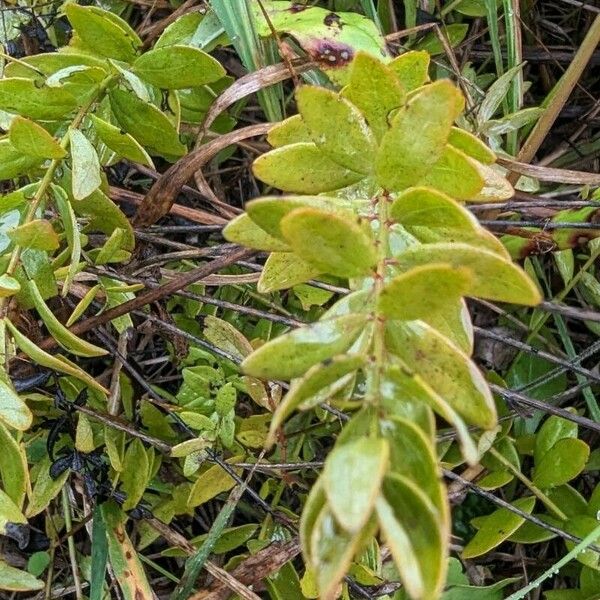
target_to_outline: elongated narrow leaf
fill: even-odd
[[[65,156],[66,152],[60,145],[43,127],[32,121],[23,117],[17,117],[12,121],[9,133],[9,138],[14,147],[21,152],[28,154],[37,158],[48,159],[58,159]]]
[[[37,515],[46,509],[51,501],[59,494],[69,475],[69,468],[55,479],[51,478],[49,471],[51,463],[50,458],[46,456],[42,460],[33,489],[25,514],[28,519]]]
[[[311,136],[313,141],[329,159],[354,172],[365,174],[372,172],[376,149],[376,143],[374,135],[360,111],[351,103],[339,94],[321,87],[305,86],[298,89],[296,93],[296,98],[299,110]]]
[[[322,321],[296,329],[267,343],[259,348],[243,361],[242,366],[245,373],[264,379],[290,379],[302,375],[312,366],[317,363],[328,359],[347,350],[358,336],[367,321],[367,315],[351,314]]]
[[[47,328],[59,345],[69,352],[80,356],[89,357],[102,356],[108,353],[105,349],[96,346],[78,337],[61,324],[43,300],[38,288],[34,281],[28,281],[28,289],[37,311]]]
[[[2,478],[2,484],[5,491],[18,508],[22,509],[29,481],[29,474],[27,461],[24,446],[18,443],[8,429],[0,422],[0,447],[3,449],[0,453],[0,474]]]
[[[70,151],[72,163],[72,189],[73,197],[77,200],[81,200],[87,197],[100,187],[102,182],[100,174],[100,164],[98,156],[94,147],[83,133],[77,129],[72,129],[69,134],[70,138]]]
[[[474,558],[482,555],[488,552],[497,546],[509,537],[525,522],[524,518],[505,508],[502,508],[495,511],[480,522],[480,528],[465,548],[463,552],[463,558]],[[512,503],[515,507],[528,514],[532,512],[536,501],[536,497],[526,497],[518,499]]]
[[[322,272],[349,278],[365,275],[376,265],[377,257],[374,242],[362,224],[348,218],[311,208],[300,208],[289,213],[281,222],[282,233],[296,254]]]
[[[152,160],[148,154],[135,138],[128,133],[122,131],[117,127],[99,118],[94,115],[90,115],[96,131],[101,141],[110,149],[120,156],[131,161],[154,168]]]
[[[383,478],[388,466],[390,448],[386,439],[369,437],[360,439],[335,447],[328,457],[323,472],[323,483],[329,506],[336,519],[345,530],[351,533],[358,533],[370,519]]]
[[[122,486],[123,491],[127,494],[127,498],[123,505],[124,510],[131,510],[140,502],[148,484],[150,476],[150,466],[147,453],[141,441],[136,438],[129,444],[125,453],[123,464],[123,470],[121,474]]]
[[[421,377],[437,394],[470,424],[475,424],[486,429],[494,427],[496,420],[496,411],[494,401],[482,374],[465,354],[442,335],[422,321],[389,321],[387,327],[386,341],[390,350]]]
[[[338,189],[360,181],[364,176],[344,168],[330,159],[313,143],[297,143],[275,149],[257,158],[253,164],[253,171],[256,177],[267,184],[287,192],[314,194]]]
[[[113,13],[94,6],[82,6],[75,4],[69,4],[65,9],[68,18],[80,41],[90,50],[99,55],[130,63],[135,58],[137,50],[142,44],[139,37],[126,22]]]
[[[313,265],[303,260],[296,254],[292,252],[272,252],[265,263],[257,285],[257,290],[261,293],[267,293],[279,290],[290,288],[295,285],[306,282],[320,275],[321,271]]]
[[[137,552],[126,531],[124,524],[125,516],[119,507],[112,502],[108,502],[102,505],[102,510],[108,538],[108,549],[110,562],[125,600],[153,600],[153,594]]]
[[[80,380],[89,386],[105,394],[109,392],[91,376],[72,363],[68,361],[63,357],[50,355],[32,342],[25,336],[6,318],[5,323],[13,337],[18,347],[31,359],[41,366],[56,371],[70,375]]]
[[[22,431],[26,430],[32,425],[33,416],[30,410],[24,401],[19,396],[13,387],[3,370],[0,377],[0,420],[10,427]]]
[[[380,185],[388,190],[399,191],[416,184],[425,176],[442,155],[452,124],[457,114],[456,108],[460,101],[460,92],[447,80],[441,80],[424,88],[409,101],[406,107],[399,110],[392,120],[391,127],[382,140],[378,155],[376,169],[377,179]]]
[[[434,598],[438,596],[445,582],[447,559],[447,547],[449,532],[447,524],[440,521],[438,512],[417,485],[398,475],[393,475],[385,478],[382,495],[377,501],[377,514],[383,535],[387,542],[403,582],[411,596],[415,598]]]
[[[443,261],[458,267],[467,267],[472,273],[473,279],[467,295],[493,300],[534,306],[541,301],[541,295],[534,283],[520,268],[503,258],[486,250],[461,243],[440,243],[436,244],[427,244],[410,248],[398,256],[398,268],[405,271],[415,267]]]
[[[278,407],[271,422],[269,436],[267,444],[272,445],[275,441],[275,435],[277,430],[289,415],[298,408],[305,409],[312,407],[315,397],[317,402],[321,401],[320,391],[360,368],[365,363],[365,357],[360,355],[342,355],[332,358],[328,362],[315,365],[309,369],[305,375],[293,383],[282,402]]]
[[[102,600],[104,589],[106,568],[108,561],[108,538],[101,505],[98,503],[94,509],[92,535],[91,563],[90,600]]]
[[[358,52],[354,60],[348,84],[341,93],[362,112],[369,126],[375,134],[377,140],[381,140],[388,127],[388,118],[392,111],[403,105],[406,99],[404,88],[389,65],[385,65],[375,57],[363,52]]]
[[[189,88],[204,85],[218,80],[226,74],[225,70],[218,61],[206,53],[190,46],[174,45],[166,47],[153,49],[136,59],[132,69],[140,78],[157,87],[167,89],[176,89]]]
[[[379,308],[385,315],[394,319],[413,320],[424,318],[435,312],[442,312],[446,306],[454,307],[459,299],[467,293],[471,282],[470,270],[463,268],[454,268],[446,264],[431,264],[418,267],[397,276],[385,285],[379,296]]]

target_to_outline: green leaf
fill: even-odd
[[[114,571],[115,578],[119,584],[124,600],[153,600],[153,593],[136,550],[125,529],[123,513],[113,501],[102,504],[101,508],[106,526],[106,530],[108,538],[108,549],[110,563]]]
[[[32,423],[33,416],[30,410],[14,389],[3,369],[0,373],[0,420],[10,427],[22,431],[28,430]]]
[[[551,540],[558,536],[554,533],[529,521],[525,521],[507,540],[515,543],[526,544],[535,544]],[[562,522],[558,519],[554,518],[549,515],[541,514],[536,516],[544,522],[558,528],[562,528]]]
[[[40,366],[72,376],[104,394],[109,394],[107,390],[91,376],[62,356],[49,354],[37,346],[24,335],[6,318],[5,323],[13,337],[16,344],[26,355]]]
[[[46,251],[52,251],[59,247],[59,239],[50,222],[42,219],[35,219],[11,230],[7,232],[8,236],[18,245],[23,248],[29,248]]]
[[[568,520],[563,526],[566,531],[571,534],[579,537],[584,538],[591,534],[598,526],[598,520],[594,517],[590,517],[586,515],[579,515]],[[577,554],[576,558],[579,562],[595,570],[600,570],[600,554],[593,550],[587,549]],[[575,547],[575,543],[565,540],[565,545],[570,552]],[[598,543],[598,538],[596,538],[595,543]]]
[[[536,465],[533,478],[533,483],[540,488],[547,488],[556,487],[569,482],[582,472],[588,459],[590,451],[589,446],[581,440],[573,438],[564,438],[558,440],[542,457],[540,461]]]
[[[514,79],[523,68],[524,62],[510,69],[498,78],[494,82],[487,91],[485,97],[479,106],[477,117],[478,122],[482,125],[492,118],[502,103],[506,98],[511,85]]]
[[[377,257],[374,242],[363,224],[355,218],[352,221],[339,215],[329,213],[313,208],[299,208],[288,214],[281,222],[282,233],[296,254],[322,272],[349,278],[365,275],[376,265]]]
[[[473,280],[467,295],[477,297],[504,302],[534,306],[541,302],[541,296],[534,282],[528,277],[524,271],[509,261],[487,250],[461,243],[438,243],[416,246],[408,249],[397,257],[399,270],[406,271],[412,268],[433,263],[447,263],[457,267],[466,267],[472,272]]]
[[[384,135],[380,147],[376,165],[377,182],[383,187],[392,191],[399,191],[416,184],[425,177],[442,155],[453,123],[463,102],[463,98],[455,86],[447,80],[441,80],[425,87],[408,101],[406,106],[398,110],[392,120],[390,129]]]
[[[6,180],[21,176],[27,173],[41,164],[42,160],[27,154],[22,153],[13,146],[9,139],[5,137],[6,138],[0,139],[0,180]]]
[[[568,420],[554,415],[552,415],[545,420],[535,437],[534,457],[536,464],[540,464],[544,457],[559,440],[569,438],[577,438],[578,432],[578,424]],[[528,373],[531,380],[540,374],[533,372]],[[551,394],[558,393],[565,390],[562,389]],[[521,386],[518,382],[515,386]]]
[[[412,91],[422,86],[429,81],[429,77],[428,73],[430,61],[430,54],[425,51],[422,50],[418,51],[411,51],[403,53],[390,62],[388,66],[400,81],[404,89],[408,92]]]
[[[0,589],[13,592],[26,592],[40,590],[45,587],[45,583],[31,574],[11,566],[7,564],[4,560],[0,560]]]
[[[520,528],[525,521],[524,518],[505,508],[501,508],[486,516],[481,522],[481,527],[463,550],[462,556],[466,559],[478,557],[488,552],[496,547],[504,541]],[[532,514],[536,499],[535,497],[525,497],[518,499],[512,503],[515,507],[528,514]]]
[[[150,474],[150,466],[147,453],[142,442],[137,437],[128,446],[126,450],[123,462],[123,469],[121,473],[122,489],[127,495],[127,498],[123,504],[123,510],[132,510],[141,500],[149,482]]]
[[[267,343],[259,348],[243,361],[242,368],[245,373],[262,379],[284,379],[288,380],[302,375],[314,364],[328,359],[347,350],[355,340],[363,329],[367,321],[367,316],[359,314],[350,314],[339,317],[320,321],[310,325],[300,327]]]
[[[388,466],[390,449],[387,441],[381,438],[364,437],[345,444],[336,446],[327,458],[323,472],[323,483],[330,509],[338,522],[349,533],[356,534],[363,528],[371,516],[382,481]]]
[[[446,51],[436,32],[431,32],[424,36],[422,40],[417,43],[416,48],[421,51],[425,51],[433,56],[444,53]],[[469,27],[467,23],[444,24],[444,34],[447,38],[450,46],[454,47],[461,43],[466,37]]]
[[[17,116],[12,121],[9,133],[9,138],[14,148],[23,153],[41,159],[59,159],[65,156],[66,152],[54,138],[43,127],[32,121],[23,117]]]
[[[203,333],[206,339],[220,349],[225,351],[241,360],[250,354],[253,350],[252,346],[245,336],[230,323],[222,319],[209,315],[204,318],[204,328]],[[218,388],[223,390],[223,387]]]
[[[19,508],[6,493],[6,492],[0,489],[0,534],[9,537],[23,537],[18,534],[14,535],[19,527],[27,524],[27,520]],[[22,545],[20,542],[19,544],[20,548]]]
[[[121,89],[114,89],[109,93],[110,104],[116,119],[122,128],[129,133],[143,146],[148,149],[151,154],[155,153],[168,158],[183,156],[187,150],[186,146],[180,142],[178,132],[166,115],[153,105],[139,99],[133,94]]]
[[[49,553],[45,551],[39,551],[35,552],[29,557],[27,565],[27,571],[36,577],[41,575],[45,571],[49,564],[51,559]]]
[[[61,119],[76,109],[78,104],[76,98],[62,87],[50,87],[43,85],[39,88],[34,81],[30,79],[14,77],[0,80],[0,109],[32,119],[51,120]]]
[[[18,443],[5,426],[0,422],[0,446],[3,450],[0,454],[0,473],[4,490],[18,508],[22,508],[29,482],[29,473],[26,455],[24,445]]]
[[[382,432],[389,441],[390,455],[390,472],[400,475],[409,480],[423,492],[440,513],[440,517],[447,525],[449,518],[447,504],[441,479],[437,459],[432,442],[418,425],[409,419],[398,416],[394,416],[382,423]]]
[[[91,546],[91,569],[90,592],[89,596],[90,600],[102,600],[104,589],[106,569],[108,561],[108,540],[106,526],[103,515],[102,505],[99,502],[95,507],[93,513],[93,520]]]
[[[65,12],[79,40],[91,51],[102,56],[126,62],[132,62],[135,58],[138,50],[143,43],[127,22],[107,10],[92,6],[82,6],[75,4],[68,4],[65,8]]]
[[[411,320],[425,318],[432,313],[443,311],[447,305],[455,305],[458,300],[468,292],[471,282],[470,270],[463,268],[455,268],[445,264],[431,264],[417,267],[393,278],[390,282],[386,284],[379,295],[378,303],[380,311],[386,316],[394,319]]]
[[[331,160],[313,143],[297,143],[275,149],[260,156],[253,162],[253,172],[256,177],[267,184],[288,192],[315,194],[334,190],[348,186],[361,180],[364,176],[344,168]]]
[[[312,366],[303,377],[294,382],[276,411],[271,422],[267,445],[270,446],[275,443],[276,431],[290,414],[297,409],[305,410],[310,408],[317,402],[321,402],[322,398],[320,392],[351,373],[359,369],[365,362],[365,356],[349,354],[333,357],[329,361]]]
[[[297,90],[296,97],[299,111],[307,127],[313,141],[322,152],[326,156],[338,164],[352,171],[366,175],[372,172],[376,149],[376,139],[360,111],[350,102],[338,94],[322,87],[304,86]]]
[[[421,319],[446,337],[468,355],[472,354],[474,347],[474,333],[473,326],[468,308],[464,299],[457,302],[446,306],[443,311],[433,312],[422,316]]]
[[[484,164],[490,164],[496,162],[496,156],[492,150],[483,142],[478,138],[472,134],[462,129],[456,127],[452,127],[448,140],[449,144],[474,159]]]
[[[284,146],[301,142],[311,143],[312,140],[306,124],[300,114],[296,114],[278,123],[274,124],[268,133],[267,138],[268,143],[274,148],[278,148]]]
[[[267,293],[279,290],[291,288],[296,285],[310,280],[321,274],[321,271],[292,252],[272,252],[267,259],[264,266],[257,285],[257,291],[261,293]]]
[[[447,560],[446,540],[449,533],[438,512],[419,488],[404,477],[393,475],[385,478],[382,495],[376,500],[377,515],[384,538],[387,542],[405,587],[410,595],[415,598],[437,598],[445,582]]]
[[[52,500],[58,495],[69,476],[69,468],[55,479],[50,478],[49,470],[51,463],[50,458],[47,456],[42,459],[37,476],[25,515],[28,519],[44,511]]]
[[[431,169],[418,184],[431,187],[458,199],[468,200],[476,196],[482,189],[484,185],[484,180],[480,173],[477,163],[463,152],[450,145],[446,145],[439,159],[431,168]]]
[[[28,281],[28,290],[34,303],[35,307],[47,328],[58,344],[66,350],[78,356],[89,357],[103,356],[109,353],[105,350],[80,338],[67,329],[56,317],[44,301],[36,284],[34,281]]]
[[[231,220],[223,230],[222,234],[227,241],[251,248],[272,252],[285,252],[290,250],[289,245],[283,241],[270,235],[252,220],[248,213],[244,213]]]
[[[486,429],[492,429],[496,423],[496,411],[494,401],[483,376],[468,357],[446,338],[422,321],[388,321],[386,332],[386,343],[390,351],[397,355],[403,363],[412,369],[454,410],[470,424],[474,424]]]
[[[376,58],[364,52],[359,52],[354,59],[348,84],[342,91],[343,96],[361,111],[366,121],[379,142],[388,128],[388,117],[391,112],[404,104],[406,97],[404,89],[391,69]],[[369,173],[372,167],[369,163]],[[332,120],[331,127],[335,121]],[[321,118],[326,118],[324,114]]]
[[[132,69],[140,78],[157,87],[165,89],[179,89],[200,86],[216,81],[226,75],[226,71],[217,60],[201,50],[190,46],[172,45],[167,47],[153,49],[136,59]]]
[[[190,491],[187,503],[189,508],[194,508],[207,502],[216,496],[233,488],[236,482],[220,465],[213,465],[203,472],[194,483]],[[228,463],[234,463],[239,461],[241,457],[237,456],[227,460]],[[242,473],[242,470],[237,468],[233,470],[239,477]]]
[[[96,131],[100,140],[111,150],[120,156],[131,161],[154,168],[152,160],[148,154],[140,144],[130,134],[123,132],[118,128],[94,115],[90,115]]]
[[[94,147],[83,133],[77,129],[71,129],[69,133],[70,147],[70,151],[72,163],[72,191],[73,197],[77,200],[81,200],[87,197],[100,187],[102,181],[100,173],[100,164],[98,156]]]

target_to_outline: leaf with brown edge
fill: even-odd
[[[535,284],[524,271],[510,261],[489,251],[462,243],[438,243],[434,244],[426,244],[410,248],[397,256],[397,268],[406,272],[414,267],[439,262],[444,262],[458,267],[462,266],[471,270],[473,278],[467,295],[492,300],[532,306],[537,305],[541,300],[541,295]]]
[[[153,593],[136,550],[125,529],[125,516],[122,511],[112,500],[102,505],[102,512],[106,526],[106,531],[108,539],[108,546],[109,560],[120,588],[125,600],[153,600]]]
[[[428,73],[430,61],[430,56],[428,52],[424,51],[409,51],[400,55],[390,62],[388,66],[394,73],[407,92],[412,91],[422,86],[429,81],[429,75]]]
[[[345,216],[329,213],[313,208],[300,208],[291,212],[281,220],[281,228],[283,235],[297,255],[322,272],[348,278],[358,277],[368,274],[376,264],[377,258],[374,242],[364,226],[355,216],[351,219]]]
[[[301,327],[268,342],[256,350],[242,362],[242,369],[246,374],[263,379],[284,379],[288,380],[303,375],[309,367],[317,363],[328,359],[347,350],[356,339],[363,329],[368,319],[368,315],[351,314],[325,320]]]
[[[442,312],[446,306],[454,304],[468,291],[471,281],[471,275],[469,270],[463,267],[455,268],[448,264],[434,263],[417,267],[395,277],[385,284],[378,298],[379,309],[383,314],[392,319],[411,320],[425,318],[431,313]]]

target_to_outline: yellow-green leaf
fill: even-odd
[[[45,587],[44,582],[26,571],[18,569],[7,564],[4,560],[0,560],[0,589],[11,592],[27,592],[41,590]]]
[[[392,111],[400,107],[405,102],[406,96],[404,89],[397,77],[388,65],[384,65],[379,59],[364,52],[358,52],[354,59],[348,85],[342,90],[342,94],[361,111],[377,139],[381,140],[388,127],[388,118]]]
[[[381,484],[388,466],[390,449],[387,440],[381,438],[363,437],[335,447],[327,458],[323,473],[323,484],[330,509],[341,526],[350,533],[358,533],[370,519]]]
[[[80,338],[67,329],[56,317],[44,301],[35,282],[30,280],[27,285],[30,294],[35,307],[47,328],[59,345],[69,352],[79,356],[88,357],[92,357],[103,356],[109,353],[105,350]]]
[[[339,165],[328,157],[313,143],[294,143],[268,152],[257,158],[253,164],[253,171],[256,177],[267,184],[287,192],[314,194],[335,190],[350,185],[359,181],[363,178],[362,174],[351,171]]]
[[[135,138],[128,133],[122,131],[117,127],[101,119],[94,115],[90,115],[96,131],[101,142],[118,155],[134,162],[154,168],[152,160],[143,147],[139,144]]]
[[[525,522],[524,518],[505,508],[501,508],[486,517],[481,522],[481,526],[475,535],[463,550],[463,557],[467,559],[480,556],[488,552],[496,547],[509,537]],[[525,497],[518,499],[512,503],[515,507],[528,514],[532,514],[536,499],[535,497]]]
[[[72,165],[72,191],[73,197],[77,200],[81,200],[87,197],[100,187],[102,182],[100,172],[101,169],[99,159],[95,149],[86,136],[77,129],[71,129],[69,134],[70,144],[70,150]]]
[[[79,40],[91,51],[102,56],[126,62],[134,61],[138,48],[142,45],[140,38],[124,20],[109,11],[93,6],[82,6],[75,4],[68,4],[65,8],[65,12]]]
[[[216,81],[226,75],[225,70],[218,61],[205,52],[191,46],[173,45],[166,47],[156,48],[145,53],[134,61],[132,71],[145,81],[157,87],[167,89],[180,89],[201,86]]]
[[[444,585],[446,577],[448,530],[447,524],[440,520],[440,514],[417,485],[398,475],[392,475],[385,478],[382,495],[376,500],[377,515],[384,538],[388,544],[402,580],[409,594],[414,598],[434,598],[438,597]]]
[[[148,484],[150,476],[150,466],[147,453],[142,442],[136,438],[128,445],[123,462],[123,469],[121,473],[122,489],[128,496],[123,505],[124,510],[131,510],[140,502]]]
[[[352,171],[366,175],[372,172],[376,149],[376,139],[360,111],[354,105],[339,94],[321,87],[311,86],[303,86],[296,91],[296,99],[299,111],[307,127],[313,141],[324,154],[336,163]]]
[[[243,361],[242,368],[246,374],[265,379],[284,379],[288,380],[304,374],[312,365],[330,358],[347,350],[363,329],[368,319],[367,315],[355,314],[350,314],[339,317],[320,321],[306,326],[300,327],[265,344],[259,348]]]
[[[484,164],[490,164],[496,162],[496,156],[492,150],[482,141],[472,134],[462,129],[456,127],[452,127],[448,140],[449,144],[465,153],[467,155]]]
[[[77,99],[62,87],[37,86],[35,81],[31,79],[14,77],[0,80],[0,109],[17,114],[31,119],[54,120],[64,117],[75,110],[77,106]]]
[[[387,316],[394,319],[411,320],[425,318],[433,312],[442,312],[447,305],[454,306],[459,299],[468,292],[471,281],[470,271],[463,267],[455,268],[447,264],[436,264],[422,265],[395,277],[385,285],[379,296],[379,309]]]
[[[272,252],[267,259],[264,266],[257,285],[257,291],[261,293],[267,293],[279,290],[291,288],[295,285],[308,281],[323,273],[313,265],[303,260],[293,252]]]
[[[392,70],[406,91],[409,92],[422,86],[429,81],[429,77],[428,73],[430,61],[430,56],[428,52],[424,51],[410,51],[402,54],[389,63],[388,67]]]
[[[32,423],[33,416],[26,404],[18,395],[9,381],[7,377],[3,376],[0,379],[0,419],[10,427],[22,431],[28,430]]]
[[[508,260],[484,249],[461,243],[439,243],[435,244],[426,244],[410,248],[398,256],[398,268],[403,271],[407,271],[414,267],[441,262],[447,263],[457,267],[467,267],[472,273],[472,282],[467,295],[498,301],[534,306],[541,302],[541,295],[535,284],[522,269]]]
[[[247,247],[270,252],[285,252],[290,250],[289,245],[280,239],[275,238],[268,233],[258,225],[251,218],[248,213],[244,213],[231,220],[223,230],[222,234],[226,240]]]
[[[421,377],[438,395],[470,424],[477,425],[485,429],[492,429],[496,423],[496,408],[490,391],[483,376],[466,354],[438,332],[422,321],[387,321],[386,341],[388,348]]]
[[[28,519],[37,515],[46,509],[51,501],[59,494],[69,475],[69,469],[66,470],[54,480],[50,476],[49,470],[51,463],[50,458],[47,456],[42,459],[38,473],[28,505],[25,514]]]
[[[311,143],[312,140],[307,127],[300,114],[296,114],[274,125],[269,131],[267,137],[268,143],[274,148],[278,148],[284,146],[301,142]]]
[[[24,335],[6,318],[5,323],[13,337],[16,344],[25,354],[40,366],[56,371],[68,374],[80,380],[89,386],[107,395],[109,391],[94,379],[94,378],[62,356],[58,355],[50,355],[36,345]]]
[[[13,119],[9,132],[9,138],[14,147],[21,152],[42,159],[58,159],[65,156],[66,152],[55,139],[43,127],[32,121],[23,117],[18,116]]]
[[[38,250],[51,251],[59,247],[59,239],[52,225],[49,221],[42,219],[34,219],[6,233],[15,243],[23,248],[30,248]]]
[[[18,443],[8,429],[0,422],[0,446],[3,450],[0,453],[0,473],[4,490],[14,503],[20,508],[22,508],[28,486],[29,478],[29,471],[24,446]]]
[[[293,211],[283,218],[281,222],[282,233],[296,254],[322,272],[349,278],[365,275],[376,265],[377,257],[374,242],[364,225],[355,218],[351,220],[347,217],[322,211],[314,208],[300,208]]]
[[[466,154],[450,145],[446,145],[439,159],[419,183],[419,185],[429,186],[458,199],[468,200],[477,196],[484,186],[484,180],[480,172],[480,165]]]
[[[187,503],[189,508],[194,508],[203,504],[216,496],[233,488],[236,483],[234,479],[219,465],[213,465],[201,474],[195,482],[190,491]],[[239,462],[242,457],[238,456],[227,460],[226,462],[231,463]],[[242,474],[242,469],[233,469],[238,476]]]
[[[425,177],[442,155],[453,122],[457,115],[455,111],[462,95],[449,80],[441,80],[425,87],[410,100],[406,106],[398,110],[392,120],[390,129],[385,133],[380,146],[376,167],[377,180],[381,186],[391,191],[399,191],[416,184]]]

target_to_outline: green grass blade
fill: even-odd
[[[94,510],[93,519],[92,535],[91,564],[90,600],[102,600],[106,569],[108,558],[108,545],[106,531],[106,526],[99,504]]]

